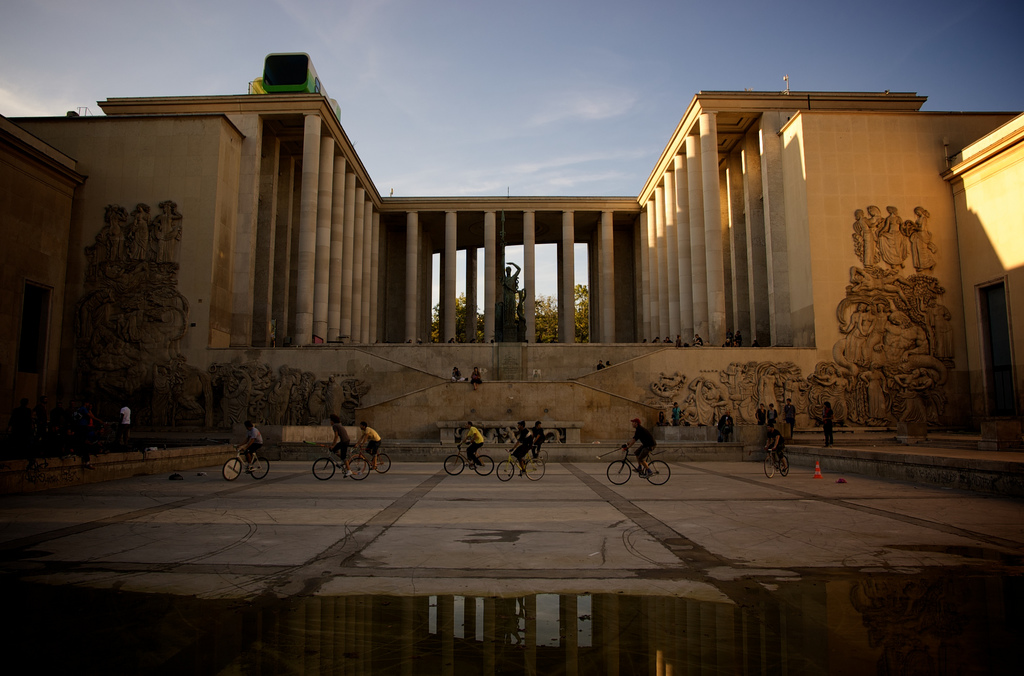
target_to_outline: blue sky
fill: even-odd
[[[83,107],[99,115],[98,99],[126,96],[210,95],[244,93],[269,52],[305,51],[311,55],[326,91],[340,103],[343,125],[382,196],[518,195],[636,196],[694,94],[700,90],[782,90],[788,73],[792,90],[913,91],[929,97],[925,110],[1024,110],[1024,74],[1020,49],[1024,2],[1004,0],[909,2],[807,0],[748,1],[558,0],[501,2],[485,0],[250,0],[148,2],[144,0],[6,0],[0,25],[0,115],[58,115]]]

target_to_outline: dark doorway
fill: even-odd
[[[981,289],[979,298],[982,322],[984,355],[985,359],[985,377],[990,415],[1015,415],[1015,405],[1011,345],[1007,307],[1005,285],[1001,282]]]

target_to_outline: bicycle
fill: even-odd
[[[788,475],[789,469],[789,465],[784,448],[777,451],[769,448],[765,448],[764,472],[768,478],[772,478],[777,470],[783,477]]]
[[[384,452],[379,450],[370,456],[366,455],[362,446],[357,445],[353,452],[353,459],[360,458],[366,462],[371,469],[381,474],[388,472],[391,466],[391,461],[389,456]]]
[[[346,466],[339,458],[337,462],[329,449],[327,455],[316,459],[312,466],[312,474],[319,480],[326,481],[333,477],[337,468]],[[354,455],[349,459],[348,466],[349,476],[355,480],[363,480],[369,475],[370,467],[366,459],[361,455]],[[326,447],[328,444],[316,444],[312,442],[303,442],[310,445]]]
[[[606,470],[606,476],[613,485],[622,485],[626,483],[634,472],[647,479],[650,484],[661,485],[667,482],[671,474],[670,468],[665,462],[658,460],[649,461],[647,470],[631,456],[628,449],[624,449],[623,459],[610,462]]]
[[[448,474],[453,476],[461,474],[465,467],[469,462],[468,458],[463,452],[463,445],[461,442],[456,444],[456,453],[448,456],[444,461],[444,469]],[[494,463],[490,456],[477,452],[476,457],[480,464],[472,464],[473,468],[476,473],[481,476],[486,476],[492,473],[494,469]]]
[[[527,452],[523,459],[525,468],[520,470],[520,474],[524,474],[529,480],[536,481],[543,477],[546,471],[546,463],[541,457],[533,458],[531,453]],[[517,469],[519,469],[519,462],[513,454],[514,447],[508,451],[508,458],[500,462],[497,467],[497,474],[500,481],[507,482],[514,476]]]
[[[228,481],[233,481],[241,474],[244,460],[244,453],[239,446],[235,446],[236,456],[227,460],[222,467],[222,474],[224,479]],[[258,480],[264,478],[269,471],[270,462],[266,459],[258,456],[256,451],[250,451],[252,457],[252,461],[248,465],[246,470],[253,478]]]

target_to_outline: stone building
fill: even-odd
[[[105,116],[7,120],[3,128],[59,151],[37,162],[64,161],[65,195],[74,185],[60,270],[51,273],[49,313],[59,317],[45,342],[53,377],[33,381],[14,368],[0,370],[5,403],[27,391],[89,396],[108,409],[129,400],[144,426],[227,427],[247,418],[282,425],[318,424],[331,411],[370,420],[398,439],[437,439],[437,420],[474,418],[495,421],[524,418],[563,422],[586,440],[618,437],[630,416],[651,419],[678,400],[691,424],[708,424],[728,408],[739,421],[752,421],[757,405],[794,399],[800,425],[814,424],[827,400],[850,425],[887,426],[900,421],[962,426],[1021,410],[1019,303],[1019,196],[1022,118],[1006,113],[937,113],[920,111],[926,99],[911,93],[701,92],[694,97],[639,195],[626,197],[387,197],[378,193],[327,97],[303,93],[111,99],[99,103]],[[557,244],[559,335],[573,341],[574,244],[587,244],[591,315],[589,344],[490,343],[506,273],[500,233],[506,244],[524,246],[522,310],[528,337],[534,335],[535,246]],[[466,250],[469,281],[484,275],[484,299],[469,282],[469,305],[483,311],[485,344],[457,344],[455,316],[456,254]],[[484,387],[475,399],[449,377],[453,365],[482,368],[487,382],[504,381],[510,391]],[[426,345],[430,337],[431,288],[441,287],[441,343]],[[22,287],[4,280],[9,309],[21,303],[23,284],[37,273],[22,271]],[[691,343],[699,334],[706,347],[682,350],[652,337]],[[5,214],[24,206],[9,198],[3,205],[5,235],[14,225]],[[743,347],[720,347],[738,330]],[[612,368],[593,371],[596,360],[613,361]],[[32,230],[33,219],[22,219],[16,230]]]

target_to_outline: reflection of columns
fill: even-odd
[[[494,339],[494,327],[495,317],[494,312],[496,285],[495,281],[496,267],[496,224],[494,211],[485,211],[484,216],[484,243],[485,247],[484,296],[483,302],[484,310],[484,342],[489,342]]]
[[[637,320],[640,325],[640,335],[634,337],[637,342],[652,335],[650,331],[651,327],[650,310],[651,297],[650,292],[650,253],[648,247],[648,220],[646,208],[640,212],[639,225],[639,231],[637,240],[639,255],[639,273],[638,277],[640,282],[639,297],[640,312]]]
[[[371,272],[370,291],[370,312],[369,323],[370,331],[368,343],[376,343],[379,337],[378,326],[378,320],[380,315],[379,306],[379,294],[380,280],[379,269],[380,247],[380,216],[379,212],[374,212],[371,237],[372,247],[370,258]]]
[[[478,247],[471,246],[466,249],[466,317],[464,341],[468,343],[477,341],[478,307]]]
[[[694,333],[703,334],[702,338],[708,338],[707,264],[705,246],[704,214],[703,195],[701,181],[701,159],[699,151],[699,137],[687,136],[685,143],[687,166],[687,177],[689,201],[689,213],[691,244],[691,262],[694,326]]]
[[[759,143],[759,130],[752,130],[745,136],[743,150],[743,190],[747,229],[747,254],[749,270],[748,276],[750,325],[749,333],[744,329],[744,344],[749,345],[756,339],[762,345],[769,345],[771,341],[771,325],[769,317],[768,283],[766,258],[763,191]]]
[[[724,342],[726,327],[726,310],[724,264],[722,245],[722,216],[716,113],[701,113],[699,120],[700,134],[703,196],[704,204],[705,248],[707,262],[709,335],[705,339],[711,345],[720,345]]]
[[[355,206],[355,173],[346,173],[344,177],[345,186],[344,191],[344,222],[342,260],[341,302],[341,320],[340,331],[343,339],[353,342],[352,331],[353,275],[354,250]]]
[[[525,335],[527,342],[536,342],[535,309],[535,301],[536,297],[535,288],[536,255],[535,246],[535,211],[524,211],[523,218],[524,266],[524,287],[526,295],[525,304],[525,320],[526,324]]]
[[[676,213],[675,180],[673,171],[667,171],[664,178],[664,209],[666,228],[667,271],[668,279],[669,336],[672,340],[681,333],[678,243]]]
[[[649,199],[646,205],[648,240],[646,244],[648,249],[650,277],[650,330],[652,335],[644,336],[649,339],[662,336],[661,309],[661,269],[660,262],[664,259],[658,252],[656,204],[654,199]]]
[[[744,215],[744,203],[742,154],[739,150],[731,152],[728,158],[727,179],[726,186],[728,197],[729,231],[732,239],[730,248],[732,259],[731,263],[733,303],[733,315],[731,319],[731,327],[750,337],[750,310],[747,253],[747,228]]]
[[[313,327],[313,307],[316,242],[316,220],[321,121],[318,115],[307,115],[304,119],[304,128],[298,250],[295,341],[295,345],[307,345],[311,343]]]
[[[314,285],[313,320],[313,334],[326,342],[327,336],[328,312],[328,300],[330,283],[331,233],[332,200],[334,161],[334,139],[329,136],[323,136],[320,140],[320,155],[318,183]]]
[[[601,261],[601,294],[600,298],[601,310],[601,333],[600,340],[607,343],[616,342],[615,327],[615,296],[614,273],[614,244],[613,213],[609,211],[603,211],[601,217],[601,247],[600,251]]]
[[[363,255],[363,242],[365,235],[364,217],[365,203],[365,189],[357,186],[354,198],[355,202],[354,221],[352,279],[353,288],[352,297],[352,315],[351,338],[352,342],[360,342],[361,338],[362,298],[362,270],[364,262]]]
[[[565,594],[559,596],[560,604],[559,612],[560,628],[560,635],[564,637],[563,651],[564,649],[565,668],[564,673],[568,676],[577,676],[579,672],[578,633],[579,622],[578,617],[578,596],[574,594]],[[659,670],[659,675],[665,672]]]
[[[457,211],[448,211],[445,215],[445,235],[444,268],[443,272],[445,293],[442,302],[444,317],[440,338],[442,342],[447,342],[456,337],[456,301],[457,253]]]
[[[374,214],[374,208],[372,202],[368,197],[365,202],[363,217],[363,257],[361,290],[360,339],[363,344],[370,343],[370,310],[371,288],[371,259],[373,239],[372,235]]]
[[[277,185],[277,206],[273,277],[273,318],[276,322],[275,346],[283,346],[285,337],[291,335],[289,304],[292,274],[291,259],[292,249],[291,244],[294,224],[292,219],[295,170],[296,161],[294,156],[282,159],[280,173]]]
[[[684,341],[689,343],[694,332],[690,222],[688,184],[687,183],[687,168],[685,155],[676,154],[674,158],[674,185],[675,205],[669,203],[668,207],[674,209],[676,214],[676,227],[680,324],[680,332]]]
[[[575,343],[575,313],[574,292],[575,284],[574,261],[574,211],[563,211],[562,218],[562,258],[561,262],[562,278],[561,292],[559,298],[559,343]]]
[[[333,173],[333,180],[330,237],[330,252],[328,302],[328,320],[327,341],[339,341],[341,333],[341,307],[343,267],[345,187],[346,171],[346,159],[340,156],[335,158]]]
[[[407,213],[406,268],[405,319],[405,331],[406,341],[415,342],[417,337],[416,331],[418,274],[417,273],[419,233],[418,212],[412,211]]]
[[[793,345],[792,322],[790,307],[789,270],[782,169],[782,140],[779,133],[787,118],[782,112],[764,112],[761,119],[761,155],[764,207],[765,236],[768,280],[769,306],[771,326],[771,345]]]

